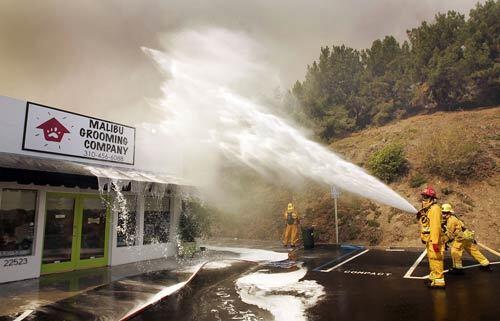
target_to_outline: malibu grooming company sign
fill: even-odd
[[[30,102],[27,102],[23,141],[23,150],[77,157],[133,165],[135,153],[135,128],[120,124],[69,112]]]

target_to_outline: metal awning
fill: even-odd
[[[81,178],[86,177],[109,180],[109,181],[116,180],[124,182],[136,182],[179,185],[186,186],[192,186],[187,181],[167,174],[140,170],[130,168],[115,166],[108,166],[84,163],[73,161],[47,158],[25,155],[0,152],[0,172],[3,168],[4,175],[0,175],[1,179],[3,176],[11,178],[22,171],[33,172],[35,176],[37,172],[42,172],[46,174],[54,173],[55,178],[59,177],[58,181],[64,181],[64,177],[71,175],[77,176]],[[28,180],[30,175],[22,175],[23,185]],[[36,177],[33,177],[33,183],[36,183]],[[75,186],[75,183],[70,183],[71,186]],[[66,183],[62,185],[68,186]]]

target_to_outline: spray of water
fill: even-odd
[[[275,78],[271,68],[257,61],[259,46],[244,35],[220,29],[209,29],[202,32],[184,31],[170,37],[164,51],[142,48],[145,52],[153,58],[167,78],[163,86],[164,97],[158,104],[166,119],[159,125],[147,124],[153,131],[168,136],[175,135],[179,144],[171,148],[183,152],[185,171],[194,170],[190,178],[200,184],[214,179],[214,165],[220,152],[230,161],[238,161],[265,175],[278,172],[290,178],[309,178],[328,185],[334,185],[344,190],[411,213],[416,212],[415,208],[394,191],[359,167],[346,161],[327,148],[311,140],[293,124],[273,114],[268,106],[259,102],[254,93],[264,89]]]

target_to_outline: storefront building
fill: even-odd
[[[38,277],[43,274],[122,264],[171,256],[176,252],[176,229],[180,213],[182,197],[187,189],[187,184],[174,176],[149,170],[137,160],[136,128],[12,98],[0,97],[0,283]]]

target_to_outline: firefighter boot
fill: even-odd
[[[429,284],[426,286],[431,289],[445,289],[445,286],[444,279],[440,280],[438,279],[434,279],[436,280],[430,280]]]

